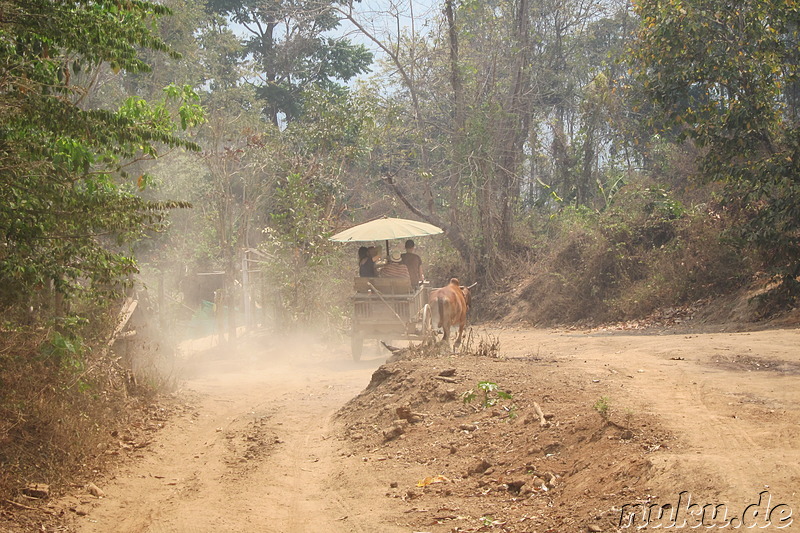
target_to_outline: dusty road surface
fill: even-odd
[[[619,419],[625,416],[619,410],[653,415],[660,426],[674,434],[682,451],[661,453],[654,461],[661,486],[674,487],[675,494],[692,486],[707,494],[714,493],[723,501],[744,506],[757,501],[760,491],[768,490],[776,502],[791,502],[800,520],[800,329],[780,329],[744,333],[625,334],[604,332],[547,334],[541,331],[511,330],[499,332],[508,357],[535,353],[554,357],[562,371],[582,376],[582,386],[617,403]]]
[[[200,355],[180,367],[186,378],[178,396],[187,403],[181,413],[165,422],[167,428],[154,434],[152,443],[142,448],[137,460],[125,466],[111,479],[99,482],[107,496],[83,505],[88,514],[76,523],[77,532],[299,532],[376,531],[374,524],[382,524],[377,531],[405,531],[391,526],[392,509],[374,495],[373,479],[355,476],[347,464],[361,461],[345,453],[330,431],[332,413],[365,386],[382,358],[353,363],[347,352],[297,345],[268,345],[266,340],[263,346],[250,347],[247,352],[233,355],[217,350]]]
[[[82,532],[279,532],[551,531],[611,531],[624,529],[620,513],[624,504],[676,504],[680,492],[689,491],[698,503],[725,503],[735,519],[766,490],[772,507],[781,506],[767,526],[799,527],[785,516],[800,511],[800,329],[785,329],[746,333],[638,334],[521,329],[475,328],[473,338],[494,339],[500,348],[491,354],[416,359],[385,364],[383,377],[364,390],[386,356],[366,348],[363,362],[351,362],[346,348],[308,347],[264,343],[237,355],[215,352],[195,354],[186,365],[176,412],[116,472],[97,479],[106,496],[100,499],[77,495],[73,507],[81,512],[69,528]],[[513,398],[488,406],[461,402],[462,394],[484,379],[512,392]],[[419,412],[398,436],[388,432],[404,406]],[[595,401],[602,397],[609,401],[608,423],[600,416]],[[533,402],[547,413],[549,423],[538,424]]]

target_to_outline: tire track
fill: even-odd
[[[186,533],[217,533],[221,531],[256,531],[268,533],[340,532],[401,531],[390,525],[377,525],[392,513],[383,507],[375,510],[364,493],[373,495],[380,490],[373,485],[365,468],[356,458],[340,456],[339,443],[331,434],[330,416],[343,404],[361,391],[382,359],[353,363],[348,354],[291,350],[257,358],[240,356],[201,362],[185,386],[196,399],[196,413],[174,420],[159,433],[140,459],[102,484],[109,497],[94,503],[87,516],[76,519],[75,527],[79,533]],[[343,476],[353,483],[335,484]]]

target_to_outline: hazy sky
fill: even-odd
[[[353,5],[357,20],[367,29],[384,39],[390,36],[396,37],[398,30],[398,24],[401,31],[409,31],[412,27],[412,15],[414,24],[413,28],[418,33],[426,33],[431,27],[426,23],[441,11],[440,0],[363,0]],[[375,44],[361,35],[357,29],[347,21],[343,21],[341,29],[352,41],[363,44],[375,52],[379,51]]]

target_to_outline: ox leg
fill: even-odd
[[[454,348],[456,348],[460,347],[462,340],[463,334],[465,327],[465,325],[461,324],[460,326],[459,324],[459,329],[458,334],[456,340],[454,344]]]
[[[437,300],[437,307],[439,314],[439,327],[441,327],[443,332],[443,341],[449,342],[451,323],[450,325],[449,312],[449,302],[445,298],[439,297]]]

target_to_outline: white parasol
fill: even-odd
[[[330,237],[330,241],[343,242],[359,242],[398,239],[420,236],[434,235],[443,233],[442,229],[434,225],[413,220],[387,217],[382,217],[350,228]]]
[[[443,233],[442,229],[432,224],[406,219],[385,217],[366,222],[350,228],[334,235],[328,240],[339,242],[368,242],[380,240],[386,240],[386,251],[388,259],[390,252],[389,239],[400,239],[412,237],[434,235]]]

